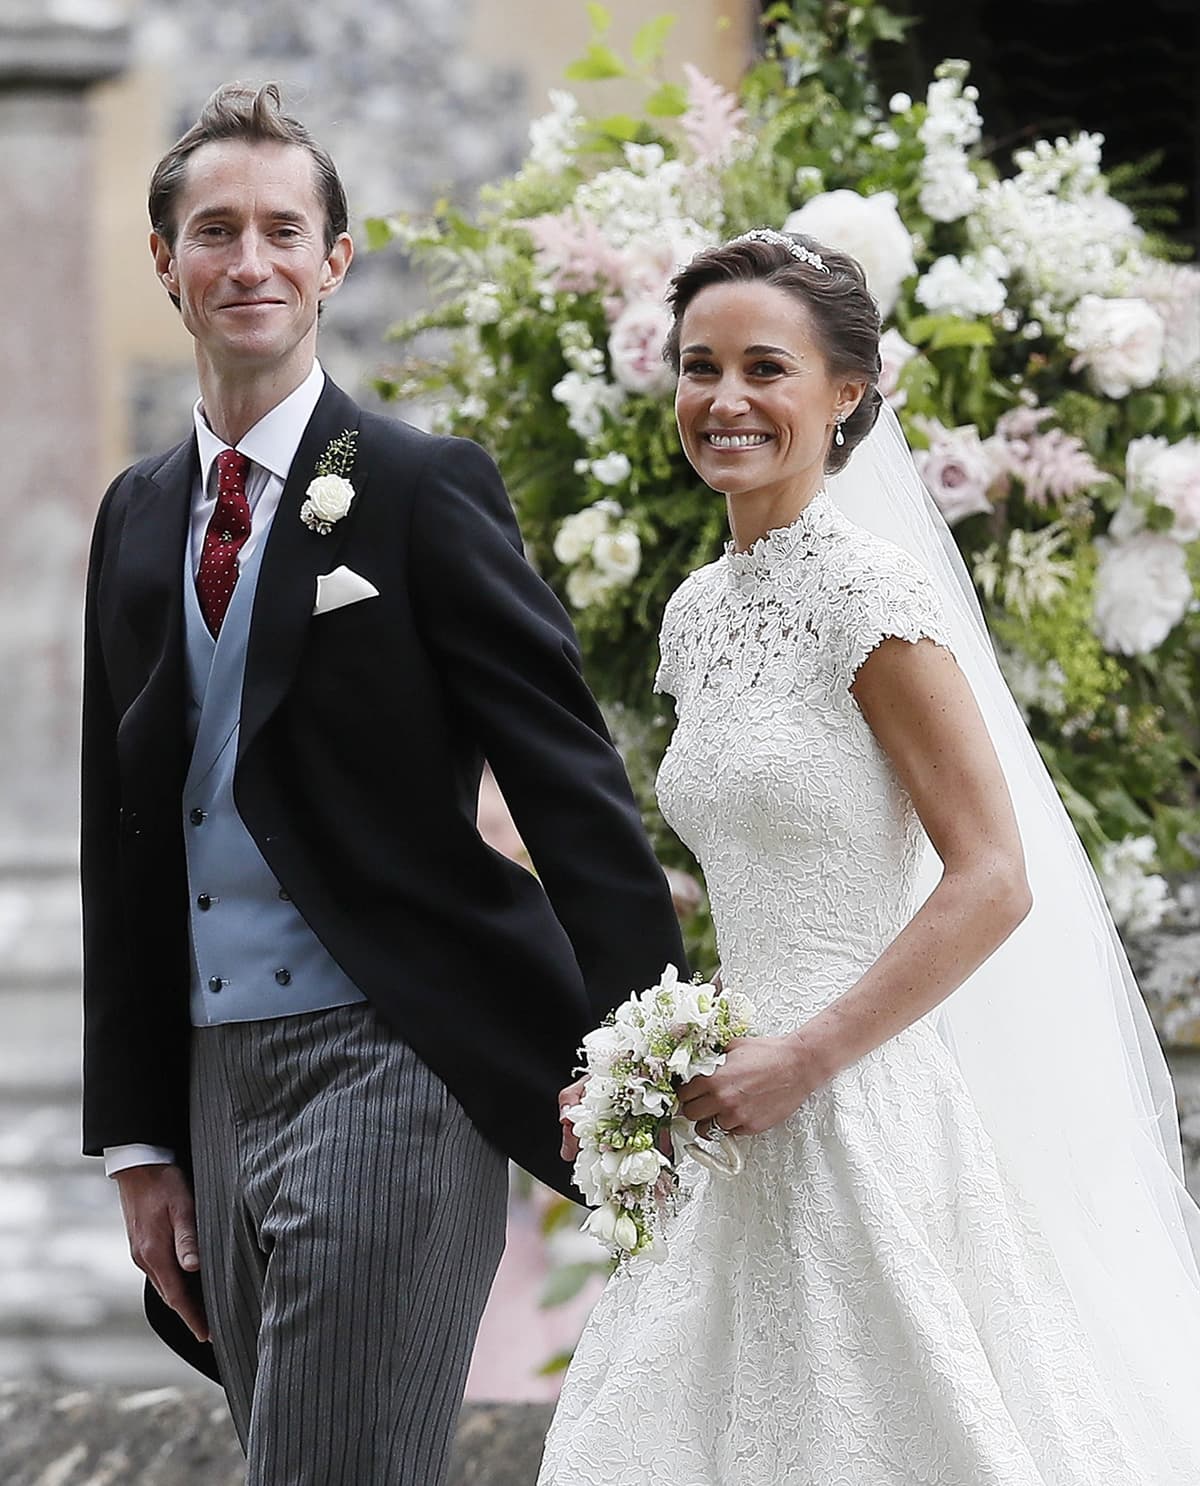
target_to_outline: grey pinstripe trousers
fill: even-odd
[[[477,1131],[439,1079],[364,1005],[290,1017],[196,1029],[191,1086],[196,1197],[202,1267],[209,1319],[233,1418],[248,1459],[247,1486],[437,1486],[444,1478],[476,1329],[503,1249],[507,1162]]]

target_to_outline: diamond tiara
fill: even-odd
[[[733,242],[758,241],[786,248],[793,257],[827,274],[831,271],[819,255],[812,252],[785,233],[769,228],[755,228],[732,240]]]

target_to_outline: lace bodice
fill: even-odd
[[[671,599],[664,618],[657,688],[675,696],[679,722],[659,773],[658,788],[663,814],[701,862],[711,895],[726,983],[743,985],[760,1009],[763,1031],[788,1030],[862,973],[913,914],[924,835],[910,801],[849,690],[861,663],[886,636],[945,643],[938,601],[929,580],[906,554],[852,524],[821,491],[791,526],[774,530],[745,553],[732,552],[692,574]]]

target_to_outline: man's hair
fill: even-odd
[[[283,112],[279,87],[273,82],[256,89],[237,83],[227,83],[216,90],[204,106],[197,120],[159,161],[151,177],[148,196],[148,212],[153,229],[173,249],[176,229],[175,208],[184,184],[189,158],[198,148],[209,143],[228,140],[290,144],[304,148],[313,160],[317,193],[325,213],[324,238],[326,253],[347,228],[348,214],[345,192],[332,158],[299,120]]]

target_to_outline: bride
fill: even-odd
[[[699,476],[726,499],[732,538],[723,558],[689,576],[666,608],[657,686],[674,697],[679,721],[657,781],[664,814],[705,868],[726,983],[751,997],[760,1021],[716,1073],[684,1085],[683,1111],[712,1137],[738,1142],[744,1167],[735,1178],[694,1168],[662,1262],[631,1261],[610,1281],[579,1343],[547,1441],[540,1486],[1189,1486],[1200,1482],[1200,1216],[1183,1189],[1170,1080],[1094,877],[996,666],[968,576],[877,390],[879,319],[857,263],[808,239],[761,229],[701,254],[673,280],[668,354],[678,372],[677,413],[683,448]]]

